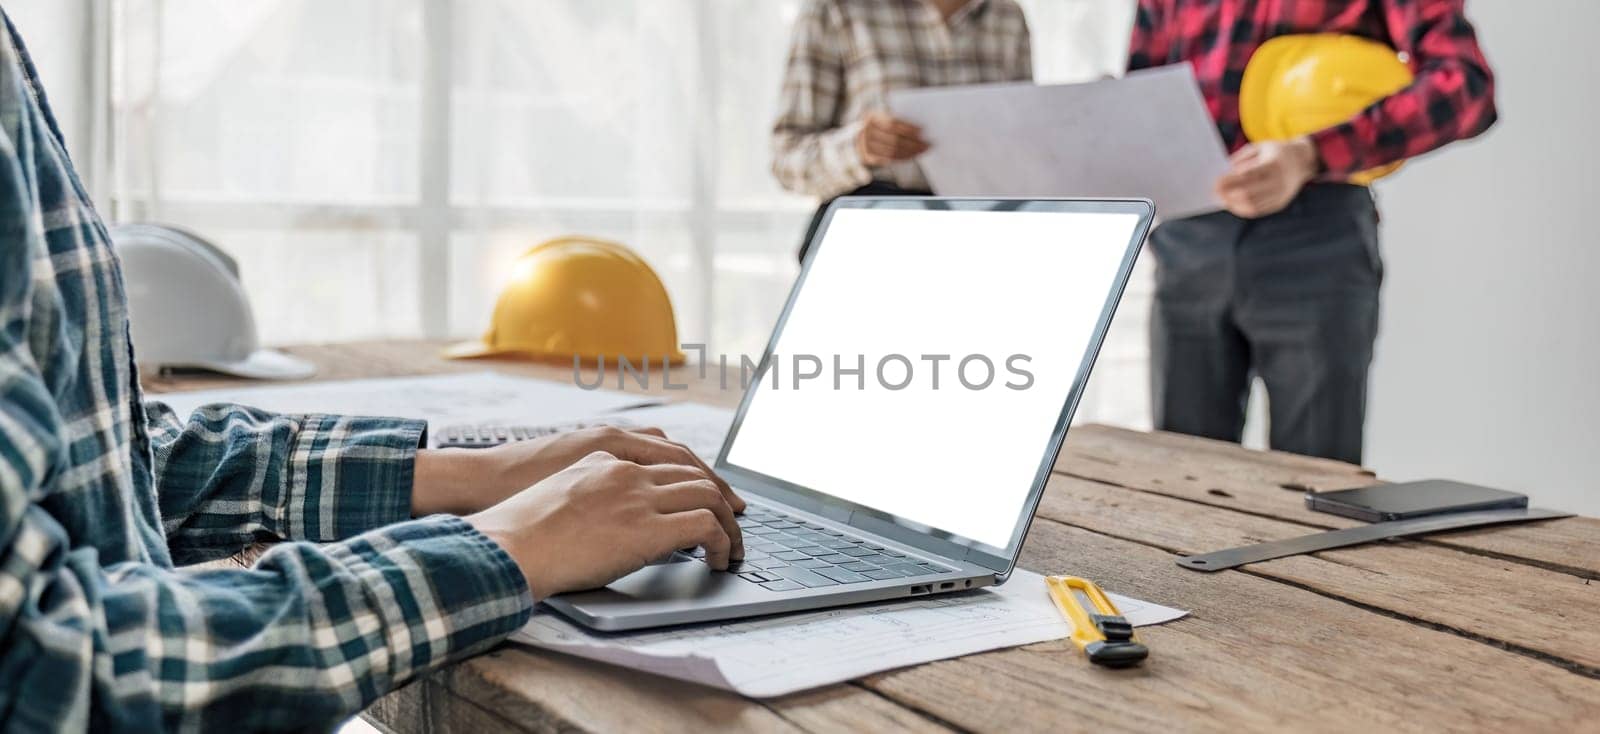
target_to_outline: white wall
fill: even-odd
[[[1467,5],[1497,78],[1500,123],[1485,136],[1417,162],[1380,186],[1384,247],[1388,266],[1383,319],[1371,397],[1366,463],[1388,479],[1441,476],[1523,491],[1540,504],[1600,516],[1600,252],[1600,140],[1600,87],[1591,36],[1600,23],[1600,4],[1590,0],[1545,0],[1536,4],[1478,0]]]

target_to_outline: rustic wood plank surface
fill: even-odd
[[[1086,426],[1073,429],[1024,550],[1022,566],[1042,572],[1071,572],[1098,579],[1114,590],[1193,610],[1186,620],[1143,631],[1154,653],[1141,669],[1108,672],[1090,665],[1063,642],[1044,643],[894,671],[819,691],[759,703],[713,690],[529,649],[505,647],[415,683],[379,702],[368,714],[396,731],[563,730],[608,731],[834,731],[889,730],[1060,731],[1093,727],[1114,730],[1415,730],[1600,731],[1600,519],[1578,518],[1458,533],[1287,558],[1214,574],[1197,574],[1172,563],[1180,555],[1356,524],[1303,508],[1302,492],[1360,486],[1378,481],[1361,467],[1184,437]],[[571,381],[572,366],[438,360],[436,342],[376,342],[292,348],[323,367],[321,380],[487,370]],[[673,378],[691,385],[686,391],[646,390],[669,397],[731,406],[740,394],[689,372]],[[144,383],[152,392],[240,384],[227,379],[149,375]]]
[[[1463,731],[1467,730],[1540,731],[1595,728],[1600,682],[1543,662],[1246,573],[1197,574],[1176,566],[1168,552],[1042,519],[1029,536],[1022,564],[1035,569],[1066,570],[1101,579],[1118,591],[1194,610],[1189,619],[1142,631],[1153,656],[1137,670],[1101,670],[1068,650],[1065,642],[1047,643],[931,664],[869,678],[868,686],[965,728],[981,731],[1044,731],[1068,729],[1127,731]]]
[[[1445,627],[1594,673],[1600,673],[1600,582],[1537,567],[1490,560],[1452,548],[1409,541],[1375,544],[1269,561],[1244,567],[1244,572],[1297,585],[1347,602],[1379,608],[1408,619]],[[1249,514],[1196,509],[1193,503],[1153,494],[1123,491],[1112,486],[1057,474],[1052,481],[1039,510],[1039,516],[1182,555],[1302,535],[1314,531],[1303,526]]]
[[[1308,510],[1301,499],[1305,490],[1323,491],[1369,485],[1377,481],[1371,473],[1351,465],[1275,452],[1246,452],[1230,444],[1174,434],[1148,434],[1101,426],[1073,431],[1057,465],[1057,471],[1134,490],[1171,496],[1203,504],[1287,520],[1307,527],[1306,532],[1358,525],[1358,521]],[[1428,542],[1561,570],[1591,579],[1600,579],[1600,519],[1579,517],[1546,522],[1432,536]]]

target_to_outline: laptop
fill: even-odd
[[[846,197],[828,207],[760,362],[731,355],[722,379],[749,383],[713,467],[750,506],[740,519],[747,557],[724,572],[711,570],[699,549],[681,552],[599,589],[554,596],[545,603],[586,627],[611,631],[722,620],[955,592],[1005,583],[1015,561],[1153,217],[1153,204],[1143,200],[963,199],[928,197]]]

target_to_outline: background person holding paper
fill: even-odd
[[[1150,237],[1157,264],[1157,297],[1152,319],[1154,406],[1156,428],[1233,441],[1240,441],[1252,375],[1262,376],[1270,398],[1270,443],[1275,449],[1360,463],[1368,373],[1376,336],[1381,275],[1375,202],[1367,186],[1347,183],[1354,176],[1483,132],[1496,120],[1492,76],[1460,0],[1304,0],[1292,3],[1257,0],[1139,0],[1129,54],[1129,70],[1185,62],[1193,65],[1208,108],[1232,153],[1231,168],[1216,184],[1226,211],[1163,223]],[[1248,62],[1270,38],[1295,34],[1343,34],[1375,40],[1405,54],[1415,80],[1338,124],[1287,140],[1250,143],[1244,136],[1239,97]]]
[[[780,99],[780,112],[772,133],[772,171],[787,190],[823,199],[802,243],[801,259],[828,201],[843,194],[922,195],[930,193],[928,183],[913,159],[930,147],[918,128],[888,114],[888,92],[894,89],[1032,80],[1031,39],[1022,9],[1012,0],[808,0],[797,19]]]

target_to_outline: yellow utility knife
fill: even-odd
[[[1048,590],[1058,609],[1074,627],[1071,638],[1075,645],[1083,651],[1091,662],[1112,667],[1125,667],[1137,665],[1148,656],[1148,649],[1135,634],[1132,626],[1097,585],[1085,579],[1071,576],[1052,576],[1045,578]]]

